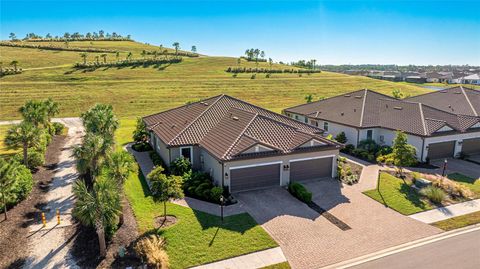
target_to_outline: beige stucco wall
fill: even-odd
[[[207,152],[206,150],[202,149],[200,149],[200,160],[204,159],[202,163],[202,160],[201,163],[200,170],[210,174],[214,181],[214,184],[218,186],[222,186],[222,163],[221,163]]]
[[[170,164],[170,155],[169,150],[164,142],[155,135],[154,134],[152,135],[153,139],[153,143],[151,143],[152,147],[154,147],[155,150],[160,156],[164,162],[166,166],[169,166]]]
[[[285,165],[289,165],[289,160],[308,158],[322,157],[331,156],[334,158],[332,172],[332,177],[334,177],[336,173],[336,161],[339,151],[340,150],[326,150],[328,151],[308,152],[295,154],[275,156],[270,157],[242,160],[232,161],[224,163],[224,172],[228,173],[228,177],[224,175],[224,182],[225,186],[230,186],[230,168],[239,166],[256,165],[266,163],[281,162],[281,180],[280,185],[284,186],[289,183],[289,170],[284,170],[283,167]]]

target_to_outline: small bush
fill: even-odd
[[[31,170],[33,170],[39,166],[40,166],[44,165],[45,161],[44,152],[42,152],[34,148],[29,148],[27,151],[27,159],[28,165],[27,167]],[[19,153],[14,156],[14,160],[18,162],[23,164],[23,152]]]
[[[165,250],[165,240],[157,235],[152,235],[145,237],[141,239],[135,244],[134,249],[137,255],[142,261],[155,268],[161,269],[168,268],[169,265],[168,256]]]
[[[54,135],[60,135],[62,134],[65,127],[63,124],[56,122],[55,121],[52,125],[53,128],[52,128]]]
[[[298,199],[306,203],[311,203],[312,199],[312,193],[307,190],[303,185],[297,182],[292,182],[294,183],[290,183],[288,187],[289,192]]]
[[[252,74],[251,79],[255,79],[256,78],[256,74]]]
[[[445,192],[441,189],[437,187],[433,186],[429,186],[420,190],[420,193],[425,196],[431,201],[434,203],[439,204],[446,198],[446,196]]]
[[[355,149],[354,145],[350,144],[348,144],[342,149],[341,150],[342,153],[351,154],[354,149]]]
[[[343,183],[350,185],[352,185],[358,182],[359,178],[358,175],[354,174],[349,174],[351,175],[346,175],[342,180]]]
[[[13,187],[11,192],[6,197],[5,201],[8,206],[12,206],[18,203],[23,200],[28,196],[32,189],[34,184],[33,178],[30,170],[25,166],[14,160],[13,161],[12,165],[16,166],[15,167],[16,179]],[[0,199],[0,208],[4,209],[3,208],[4,204],[3,203],[3,199]]]
[[[220,198],[223,193],[223,189],[220,187],[216,187],[218,186],[214,187],[213,187],[210,192],[211,199],[214,201],[220,201]]]
[[[179,176],[183,176],[183,175],[191,170],[191,165],[188,159],[187,159],[182,156],[172,162],[170,166],[170,170],[173,175]]]
[[[345,144],[347,142],[347,138],[344,132],[342,132],[338,134],[335,138],[335,140],[343,144]]]
[[[138,152],[142,152],[151,151],[153,150],[149,143],[137,143],[132,145],[132,149],[133,149]]]
[[[156,166],[160,166],[165,168],[166,167],[165,164],[162,159],[158,154],[157,152],[153,151],[152,150],[149,154],[150,157],[155,167]]]

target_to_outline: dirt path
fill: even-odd
[[[65,146],[61,149],[58,164],[56,168],[53,180],[49,187],[46,197],[47,204],[42,208],[46,215],[47,225],[45,228],[40,224],[36,223],[30,226],[29,245],[30,252],[23,268],[78,268],[68,253],[75,235],[65,238],[65,234],[64,227],[68,227],[71,223],[71,212],[73,204],[72,184],[77,177],[77,172],[75,166],[75,161],[72,155],[73,146],[77,145],[81,142],[81,138],[83,134],[83,128],[80,119],[71,118],[58,120],[65,124],[69,129]],[[56,209],[59,209],[61,213],[61,224],[57,226]]]

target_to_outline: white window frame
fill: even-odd
[[[323,127],[324,131],[329,132],[329,122],[327,122],[325,121],[323,125]]]
[[[180,147],[180,156],[184,157],[183,156],[182,151],[184,149],[190,149],[190,159],[189,161],[192,166],[194,161],[193,158],[193,146],[183,146],[185,147]]]
[[[371,131],[371,135],[372,134],[370,138],[370,140],[373,140],[374,132],[374,130],[372,129],[367,129],[366,134],[366,139],[368,140],[369,139],[368,135],[369,131]]]

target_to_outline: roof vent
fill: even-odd
[[[234,116],[233,115],[232,119],[238,121],[240,119],[238,117]]]
[[[341,112],[341,116],[344,116],[344,112]]]
[[[397,106],[395,106],[394,109],[398,110],[402,110],[404,108]]]
[[[441,91],[439,92],[441,93],[447,93],[447,91],[443,90]]]
[[[171,128],[175,128],[176,126],[174,123],[171,127]]]
[[[356,95],[355,98],[360,99],[362,98],[362,96]]]
[[[344,97],[351,97],[351,95],[349,94],[345,94]]]
[[[463,94],[460,92],[453,92],[456,94]]]
[[[355,107],[353,111],[356,112],[356,111]]]

